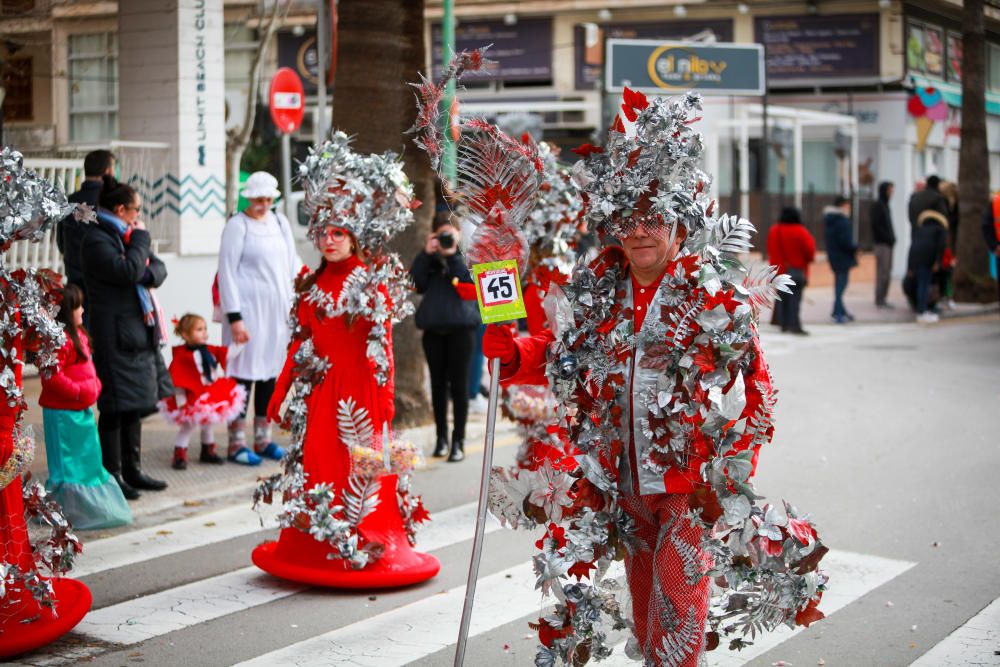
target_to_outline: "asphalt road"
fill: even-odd
[[[756,655],[717,652],[708,658],[711,665],[909,665],[1000,596],[1000,570],[995,566],[1000,537],[1000,439],[997,435],[1000,406],[1000,318],[995,315],[946,321],[927,328],[907,323],[840,327],[815,325],[807,339],[765,332],[764,345],[780,393],[775,441],[762,452],[755,484],[773,502],[783,498],[812,515],[837,562],[828,601],[835,609],[826,619]],[[251,546],[276,534],[273,528],[223,531],[249,501],[240,491],[186,511],[144,518],[139,529],[87,544],[90,561],[81,560],[85,581],[94,591],[95,610],[72,635],[23,660],[20,664],[163,665],[295,664],[300,665],[451,665],[458,617],[449,602],[464,584],[471,543],[471,504],[477,497],[482,448],[472,445],[470,458],[458,465],[434,461],[414,479],[433,515],[442,521],[427,536],[443,567],[440,575],[428,583],[401,591],[349,593],[289,587],[249,569]],[[535,641],[526,624],[548,608],[531,590],[533,578],[524,574],[536,536],[496,529],[487,536],[467,665],[531,665]],[[511,462],[516,447],[509,426],[498,435],[497,463]],[[982,664],[1000,664],[1000,643],[983,649]],[[191,537],[209,524],[219,537]]]

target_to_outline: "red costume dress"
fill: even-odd
[[[168,421],[174,424],[186,426],[201,426],[228,423],[241,413],[246,400],[246,390],[233,379],[225,376],[227,348],[218,346],[192,346],[186,344],[175,346],[172,351],[172,359],[169,369],[175,388],[185,398],[181,403],[175,395],[160,402],[160,411]]]
[[[41,606],[28,590],[20,584],[4,586],[2,581],[8,578],[7,567],[14,566],[23,574],[36,571],[37,565],[28,536],[21,478],[18,474],[6,487],[0,483],[0,659],[16,656],[48,644],[72,629],[90,609],[92,598],[89,590],[82,582],[67,578],[50,579],[52,608]],[[0,470],[4,470],[15,450],[15,434],[18,429],[18,416],[22,409],[21,405],[10,406],[8,400],[0,400]],[[13,340],[13,359],[21,359],[21,340],[19,336]],[[12,370],[16,387],[21,388],[21,364],[16,364]],[[21,320],[15,310],[15,321]]]
[[[344,504],[351,480],[352,466],[351,452],[341,435],[338,414],[345,402],[352,403],[356,410],[366,410],[377,439],[393,416],[393,372],[390,337],[385,346],[389,354],[388,382],[379,387],[368,353],[372,323],[364,319],[328,314],[340,295],[348,276],[364,265],[353,256],[340,262],[327,264],[320,272],[312,289],[300,295],[296,308],[299,329],[290,346],[287,359],[276,388],[275,400],[280,401],[294,380],[296,355],[307,340],[313,347],[315,357],[328,360],[329,367],[322,379],[311,391],[306,400],[308,418],[303,446],[303,465],[307,490],[327,484],[335,494],[337,504]],[[339,557],[335,546],[312,537],[313,526],[301,525],[283,528],[278,542],[263,543],[253,551],[253,561],[259,567],[276,576],[318,585],[353,588],[395,587],[416,583],[433,577],[441,567],[436,557],[413,551],[405,531],[397,497],[397,475],[379,476],[378,506],[362,519],[357,528],[359,546],[380,545],[381,555],[360,569]]]

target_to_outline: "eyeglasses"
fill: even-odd
[[[329,226],[325,229],[324,234],[325,239],[339,242],[349,238],[349,232],[342,228]]]

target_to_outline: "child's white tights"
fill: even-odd
[[[175,448],[187,449],[191,438],[195,430],[200,428],[201,444],[208,445],[215,443],[214,434],[212,425],[203,425],[199,427],[194,424],[180,425],[175,442]]]

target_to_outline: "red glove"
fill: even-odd
[[[285,392],[275,392],[272,397],[268,405],[267,412],[267,421],[280,424],[282,420],[281,413],[281,409],[285,396]]]
[[[515,333],[511,326],[504,324],[492,324],[487,326],[483,336],[482,347],[484,356],[490,359],[499,358],[502,365],[508,365],[513,363],[517,360],[518,352],[514,341]]]
[[[475,285],[471,283],[459,282],[457,278],[453,278],[452,284],[461,299],[467,301],[476,301],[477,297]]]

